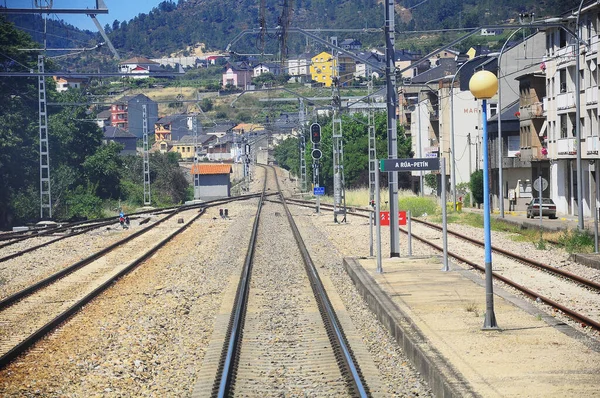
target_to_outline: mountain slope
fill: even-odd
[[[180,0],[176,2],[164,1],[147,14],[141,14],[129,21],[115,21],[106,27],[111,40],[123,57],[138,55],[149,57],[167,56],[203,43],[208,50],[223,50],[234,37],[245,29],[259,27],[259,5],[262,0]],[[517,18],[520,12],[535,12],[536,16],[554,16],[578,6],[579,0],[405,0],[396,2],[396,31],[401,32],[419,30],[437,30],[446,28],[475,27],[487,24],[493,24]],[[383,34],[342,31],[348,29],[381,28],[384,24],[383,0],[288,0],[292,9],[290,26],[311,29],[323,29],[321,37],[336,36],[340,39],[352,37],[372,46],[383,46]],[[278,53],[278,41],[274,35],[268,35],[263,38],[246,36],[236,46],[236,52],[253,53]],[[267,27],[275,27],[283,13],[283,0],[265,0],[264,16]],[[63,24],[61,35],[84,43],[99,37],[97,33],[78,30]],[[289,53],[297,53],[303,51],[306,44],[305,38],[291,34],[288,39]],[[62,43],[50,41],[52,46],[65,47]],[[27,22],[21,21],[18,26],[27,26]],[[55,20],[52,24],[61,24]],[[40,41],[39,35],[35,39]]]

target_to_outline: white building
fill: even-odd
[[[556,203],[558,212],[578,216],[578,173],[581,173],[582,185],[583,217],[591,217],[596,204],[599,160],[598,149],[598,113],[599,109],[598,100],[599,67],[598,47],[600,20],[600,6],[596,2],[581,9],[579,33],[582,41],[578,45],[575,37],[560,28],[546,29],[546,55],[541,67],[545,72],[547,92],[544,101],[548,142],[548,157],[550,161],[550,177],[551,197]],[[581,139],[579,144],[576,139],[576,81],[580,77],[580,125]],[[571,31],[578,31],[575,25],[577,9],[563,17]],[[576,159],[580,150],[582,170],[578,170]],[[576,57],[579,53],[580,70],[576,71]]]

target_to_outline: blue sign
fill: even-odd
[[[325,187],[314,187],[313,190],[314,195],[322,196],[325,195]]]

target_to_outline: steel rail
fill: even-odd
[[[551,266],[540,262],[511,252],[496,246],[492,246],[492,250],[505,256],[516,260],[530,266],[535,267],[571,280],[597,291],[600,291],[600,283],[594,281],[569,272]],[[457,237],[468,241],[479,246],[483,246],[485,244],[478,240],[454,231],[448,230],[449,233]],[[442,227],[432,223],[412,217],[412,220],[416,222],[421,223],[438,231],[442,230]],[[299,202],[301,206],[314,207],[307,204],[301,204],[305,201],[295,199],[293,200]],[[372,210],[357,208],[355,210],[367,212]],[[321,206],[330,207],[334,207],[331,205],[321,203]]]
[[[78,235],[87,232],[92,229],[116,223],[115,217],[100,218],[102,219],[80,221],[63,225],[49,230],[44,229],[40,233],[36,233],[20,237],[15,240],[0,245],[0,249],[28,239],[65,231],[70,229],[74,229],[82,224],[90,224],[92,225],[81,227],[85,230],[69,233],[71,234],[41,244],[4,257],[0,258],[0,262],[2,262],[34,250],[48,245],[62,239]],[[207,201],[197,204],[172,206],[159,209],[146,210],[127,214],[134,219],[147,214],[162,214],[174,211],[180,209],[186,209],[199,208],[204,206],[208,207],[214,204],[218,204],[222,202],[228,203],[233,200],[243,200],[256,197],[256,194],[250,194],[237,196],[233,198],[224,198]],[[5,238],[7,240],[12,238]]]
[[[238,286],[232,314],[226,336],[218,371],[218,375],[213,386],[213,394],[221,398],[230,396],[233,382],[235,369],[237,368],[237,360],[240,350],[241,338],[243,331],[247,306],[248,294],[250,287],[250,280],[261,212],[266,189],[266,183],[267,179],[265,174],[262,191],[259,201],[252,229],[251,235],[241,276]]]
[[[517,289],[529,297],[543,302],[560,311],[570,318],[576,321],[589,326],[596,330],[600,330],[600,322],[595,321],[577,312],[566,307],[547,297],[541,295],[495,272],[491,272],[493,277]],[[485,272],[485,268],[457,254],[448,251],[448,255],[482,272]],[[442,252],[443,248],[419,236],[412,233],[412,237]],[[355,216],[362,217],[368,217],[367,215],[354,213]],[[406,230],[399,228],[401,232],[408,234]]]
[[[541,295],[499,274],[492,272],[493,277],[517,289],[531,298],[541,301],[559,310],[569,317],[578,322],[586,324],[596,330],[600,330],[600,323],[589,318],[558,303],[551,299]],[[485,268],[455,253],[447,252],[450,256],[475,268],[480,271],[485,272]],[[413,233],[412,237],[435,248],[440,251],[443,251],[443,248]],[[408,233],[404,229],[400,228],[401,232]]]
[[[575,274],[562,270],[556,268],[529,258],[516,254],[496,246],[492,246],[492,250],[519,261],[528,265],[530,265],[575,281],[590,288],[600,291],[600,283],[598,283]],[[485,244],[478,240],[454,231],[447,231],[455,236],[468,241],[479,246],[483,246]],[[413,218],[416,221],[439,231],[443,228],[426,221]]]
[[[6,308],[16,302],[34,293],[44,287],[66,276],[112,251],[118,247],[138,237],[183,211],[192,210],[195,206],[199,207],[203,212],[205,208],[212,207],[238,200],[244,200],[251,199],[251,197],[242,197],[244,198],[226,199],[218,199],[198,205],[182,207],[173,211],[166,217],[112,244],[89,256],[51,275],[46,278],[35,283],[1,300],[0,301],[0,310]]]
[[[2,369],[33,345],[48,333],[56,328],[68,319],[83,307],[99,295],[116,281],[134,269],[143,262],[168,243],[172,239],[183,231],[205,213],[201,210],[198,214],[180,228],[166,237],[157,244],[118,273],[110,278],[98,287],[57,316],[10,350],[0,357],[0,369]]]
[[[366,397],[370,395],[369,391],[359,367],[339,321],[320,278],[316,267],[308,251],[282,193],[276,173],[275,176],[280,200],[285,209],[287,218],[298,246],[318,304],[324,324],[326,325],[330,341],[336,352],[336,356],[342,367],[346,374],[351,376],[348,382],[350,390],[361,397]]]

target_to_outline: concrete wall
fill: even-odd
[[[202,200],[208,200],[222,198],[230,196],[230,174],[217,174],[213,175],[200,175],[199,187],[195,187],[195,197],[198,197]]]

